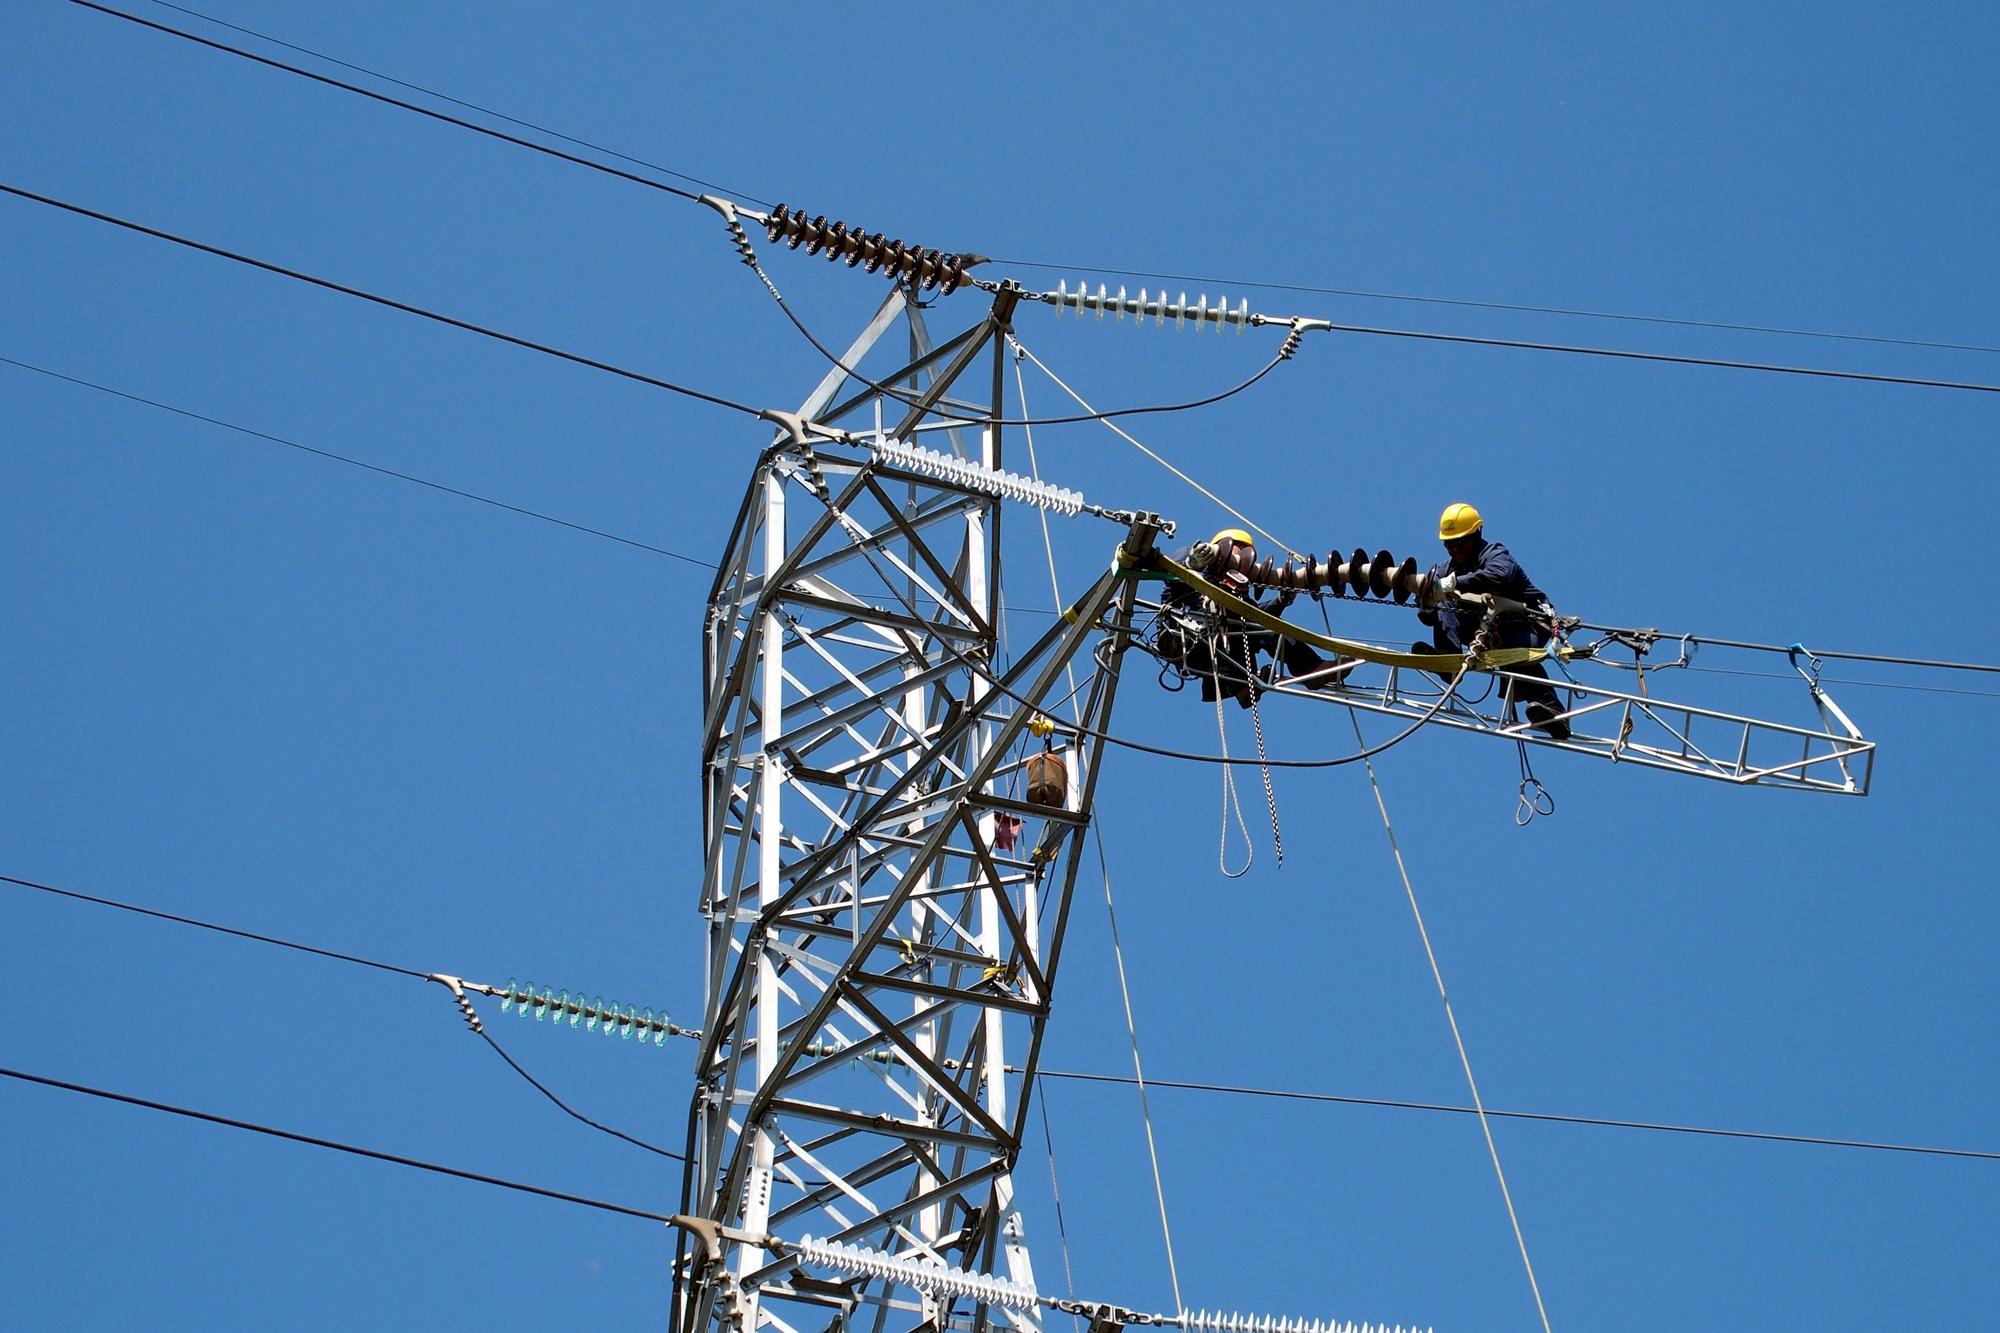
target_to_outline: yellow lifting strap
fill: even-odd
[[[1437,672],[1454,660],[1449,654],[1418,654],[1319,634],[1293,624],[1205,580],[1199,574],[1162,554],[1155,553],[1153,562],[1143,568],[1130,567],[1120,559],[1117,566],[1127,577],[1174,579],[1195,590],[1220,609],[1281,636],[1335,654],[1388,666]],[[1567,660],[1575,651],[1565,644],[1559,648],[1503,648],[1484,651],[1471,661],[1471,669],[1504,669],[1552,657]]]

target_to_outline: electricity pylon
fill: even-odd
[[[720,1224],[719,1245],[682,1247],[675,1274],[676,1328],[893,1331],[1006,1322],[1033,1331],[1039,1315],[927,1294],[889,1270],[875,1276],[812,1277],[783,1239],[856,1243],[909,1262],[991,1274],[1032,1288],[1032,1271],[1012,1184],[1086,829],[1133,608],[1132,584],[1107,573],[1031,647],[1005,662],[996,633],[1001,496],[1076,512],[1078,496],[1002,473],[1004,343],[1019,289],[1004,287],[976,326],[933,346],[920,310],[899,287],[842,359],[855,367],[899,318],[910,328],[910,362],[867,387],[835,368],[795,414],[769,413],[782,429],[758,461],[711,594],[704,633],[703,804],[707,992],[682,1210]],[[1156,533],[1150,516],[1127,520],[1126,551],[1142,556]],[[1080,667],[1081,690],[1057,690]],[[1073,716],[1055,717],[1066,691]]]

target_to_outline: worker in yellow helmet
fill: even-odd
[[[1429,571],[1444,600],[1418,613],[1420,620],[1433,627],[1433,644],[1412,646],[1417,651],[1464,653],[1480,625],[1481,609],[1455,602],[1457,592],[1493,594],[1525,604],[1552,619],[1554,613],[1545,594],[1532,581],[1505,545],[1485,537],[1482,516],[1470,503],[1450,503],[1440,515],[1439,535],[1448,556]],[[1513,680],[1513,697],[1523,704],[1530,725],[1557,740],[1569,739],[1570,727],[1559,715],[1565,711],[1552,684]],[[1550,631],[1540,622],[1514,613],[1498,618],[1489,641],[1492,647],[1542,647],[1550,640]],[[1549,680],[1540,663],[1527,663],[1513,669],[1517,674]]]
[[[1277,675],[1270,666],[1260,670],[1256,661],[1261,653],[1280,659],[1287,677],[1302,676],[1323,668],[1327,662],[1309,647],[1267,630],[1235,628],[1216,619],[1217,609],[1190,586],[1170,581],[1161,594],[1161,611],[1152,645],[1171,671],[1198,681],[1204,703],[1227,697],[1248,708],[1261,684],[1268,684]],[[1251,595],[1247,573],[1257,560],[1254,539],[1241,528],[1228,528],[1173,555],[1175,560],[1201,572],[1209,581],[1277,616],[1296,598],[1296,590],[1284,589],[1265,602]]]

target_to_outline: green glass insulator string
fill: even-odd
[[[540,987],[511,978],[501,996],[501,1013],[517,1012],[524,1018],[531,1016],[538,1022],[550,1019],[589,1032],[630,1040],[636,1035],[642,1044],[661,1045],[677,1031],[667,1011],[606,1002],[602,997]]]

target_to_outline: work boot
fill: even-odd
[[[1525,712],[1530,726],[1545,733],[1551,740],[1564,741],[1571,739],[1572,732],[1568,722],[1560,717],[1558,709],[1546,703],[1531,702],[1526,705]]]

